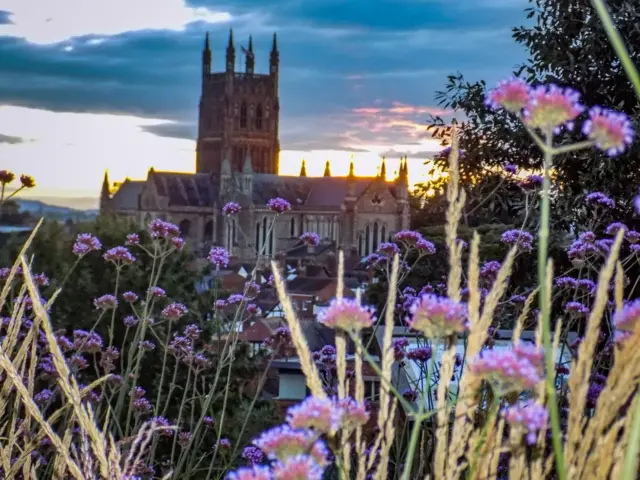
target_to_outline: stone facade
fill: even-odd
[[[160,172],[150,168],[146,180],[134,181],[127,179],[112,189],[106,174],[101,192],[101,211],[132,218],[142,226],[152,219],[161,218],[178,224],[193,249],[204,252],[213,245],[223,246],[243,261],[255,260],[258,256],[273,257],[279,252],[287,252],[285,256],[301,258],[340,247],[363,256],[370,254],[395,232],[409,227],[408,176],[406,160],[402,162],[398,177],[392,182],[386,182],[384,158],[379,177],[356,177],[353,162],[348,177],[331,177],[328,166],[324,177],[307,177],[304,165],[298,177],[278,176],[278,80],[279,58],[275,34],[270,58],[271,70],[268,76],[253,73],[253,48],[250,40],[244,75],[234,73],[235,51],[230,33],[226,73],[210,74],[211,54],[207,37],[203,54],[203,88],[200,106],[200,123],[196,151],[196,173]],[[273,197],[284,198],[292,204],[292,210],[276,217],[265,205]],[[323,243],[314,249],[301,245],[298,238],[303,232],[316,232]],[[230,200],[240,203],[243,211],[233,219],[221,215],[222,207]]]

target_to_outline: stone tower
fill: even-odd
[[[199,107],[199,124],[196,151],[196,172],[219,175],[225,152],[228,152],[232,172],[241,172],[246,158],[251,157],[253,172],[277,174],[280,145],[279,140],[279,98],[278,94],[279,56],[276,35],[274,34],[270,57],[270,70],[268,74],[254,73],[255,57],[252,38],[248,39],[248,48],[242,48],[245,58],[245,72],[236,72],[236,50],[234,44],[233,32],[230,31],[227,45],[224,72],[212,73],[212,55],[207,34],[202,55],[202,89]]]

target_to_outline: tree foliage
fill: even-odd
[[[640,111],[637,98],[589,0],[531,0],[525,14],[534,23],[513,28],[513,39],[526,48],[530,58],[513,72],[532,84],[553,83],[574,88],[580,92],[586,106],[600,105],[625,112],[632,118],[636,127],[640,126]],[[541,155],[517,120],[500,112],[493,112],[484,105],[484,97],[488,87],[484,81],[467,82],[462,74],[449,75],[445,89],[436,95],[440,105],[456,111],[465,117],[459,128],[461,146],[467,153],[461,164],[463,178],[483,175],[487,168],[504,166],[508,161],[528,170],[541,167]],[[623,155],[610,160],[604,153],[594,150],[586,150],[559,155],[554,160],[558,192],[553,208],[556,225],[565,227],[584,216],[583,197],[589,191],[602,191],[618,201],[616,217],[628,220],[632,212],[630,204],[640,182],[640,144],[636,144]],[[640,63],[640,31],[637,26],[640,15],[640,3],[630,0],[612,0],[607,2],[615,24],[625,40],[632,59],[636,64]],[[435,136],[446,143],[450,129],[441,118],[433,117],[430,122]],[[578,140],[580,132],[565,132],[556,138],[558,145]],[[444,167],[444,159],[436,159],[437,166]]]

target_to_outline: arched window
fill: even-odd
[[[363,245],[363,238],[362,234],[359,234],[358,237],[358,254],[361,258],[362,257],[364,252],[362,251],[364,250]]]
[[[371,226],[367,225],[365,233],[365,251],[364,256],[368,256],[370,252],[370,236],[371,238],[370,231],[370,227]]]
[[[245,102],[243,102],[240,109],[240,127],[242,128],[246,128],[247,124],[247,107]]]
[[[233,248],[236,225],[235,224],[235,219],[228,219],[226,226],[226,247],[229,252],[231,252]]]
[[[262,129],[263,123],[263,112],[262,105],[260,104],[259,103],[256,109],[256,118],[255,122],[256,128],[258,130]]]
[[[181,230],[181,235],[185,237],[188,237],[190,232],[191,222],[187,219],[184,220],[179,223],[180,232]]]
[[[260,253],[261,241],[260,243],[261,235],[261,222],[257,222],[256,224],[255,241],[255,245],[256,253],[258,254]]]
[[[203,241],[207,242],[208,241],[212,241],[213,239],[213,220],[210,220],[205,224],[203,237]]]
[[[374,252],[377,250],[379,242],[378,231],[379,227],[377,222],[374,222],[373,231],[373,239],[372,252]]]
[[[296,236],[295,233],[295,218],[291,218],[290,225],[290,235],[292,238]]]
[[[386,242],[386,229],[384,225],[381,227],[380,240],[381,243]]]

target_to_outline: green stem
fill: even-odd
[[[168,347],[171,334],[171,330],[172,324],[170,321],[167,326],[167,333],[164,345],[163,361],[162,366],[160,382],[158,389],[158,392],[156,402],[156,412],[158,412],[160,408],[160,403],[163,386],[165,376],[165,372],[168,353]],[[177,365],[176,368],[177,371]]]
[[[637,478],[638,466],[638,452],[640,449],[640,392],[636,391],[636,396],[634,409],[630,410],[628,414],[633,414],[634,416],[632,423],[627,446],[627,450],[624,461],[622,480],[634,480]]]
[[[552,439],[557,471],[559,480],[566,480],[567,476],[562,446],[562,433],[560,427],[559,414],[555,393],[555,361],[551,342],[550,307],[547,297],[547,288],[546,269],[548,253],[549,228],[550,220],[550,180],[549,176],[553,155],[553,137],[552,132],[548,131],[545,136],[543,193],[541,201],[541,218],[540,222],[538,256],[539,302],[542,322],[543,340],[546,369],[547,406],[550,412],[552,432]]]
[[[608,9],[602,0],[592,0],[592,4],[598,15],[601,21],[612,46],[636,92],[636,96],[640,99],[640,75],[630,57],[624,41],[614,25]]]

